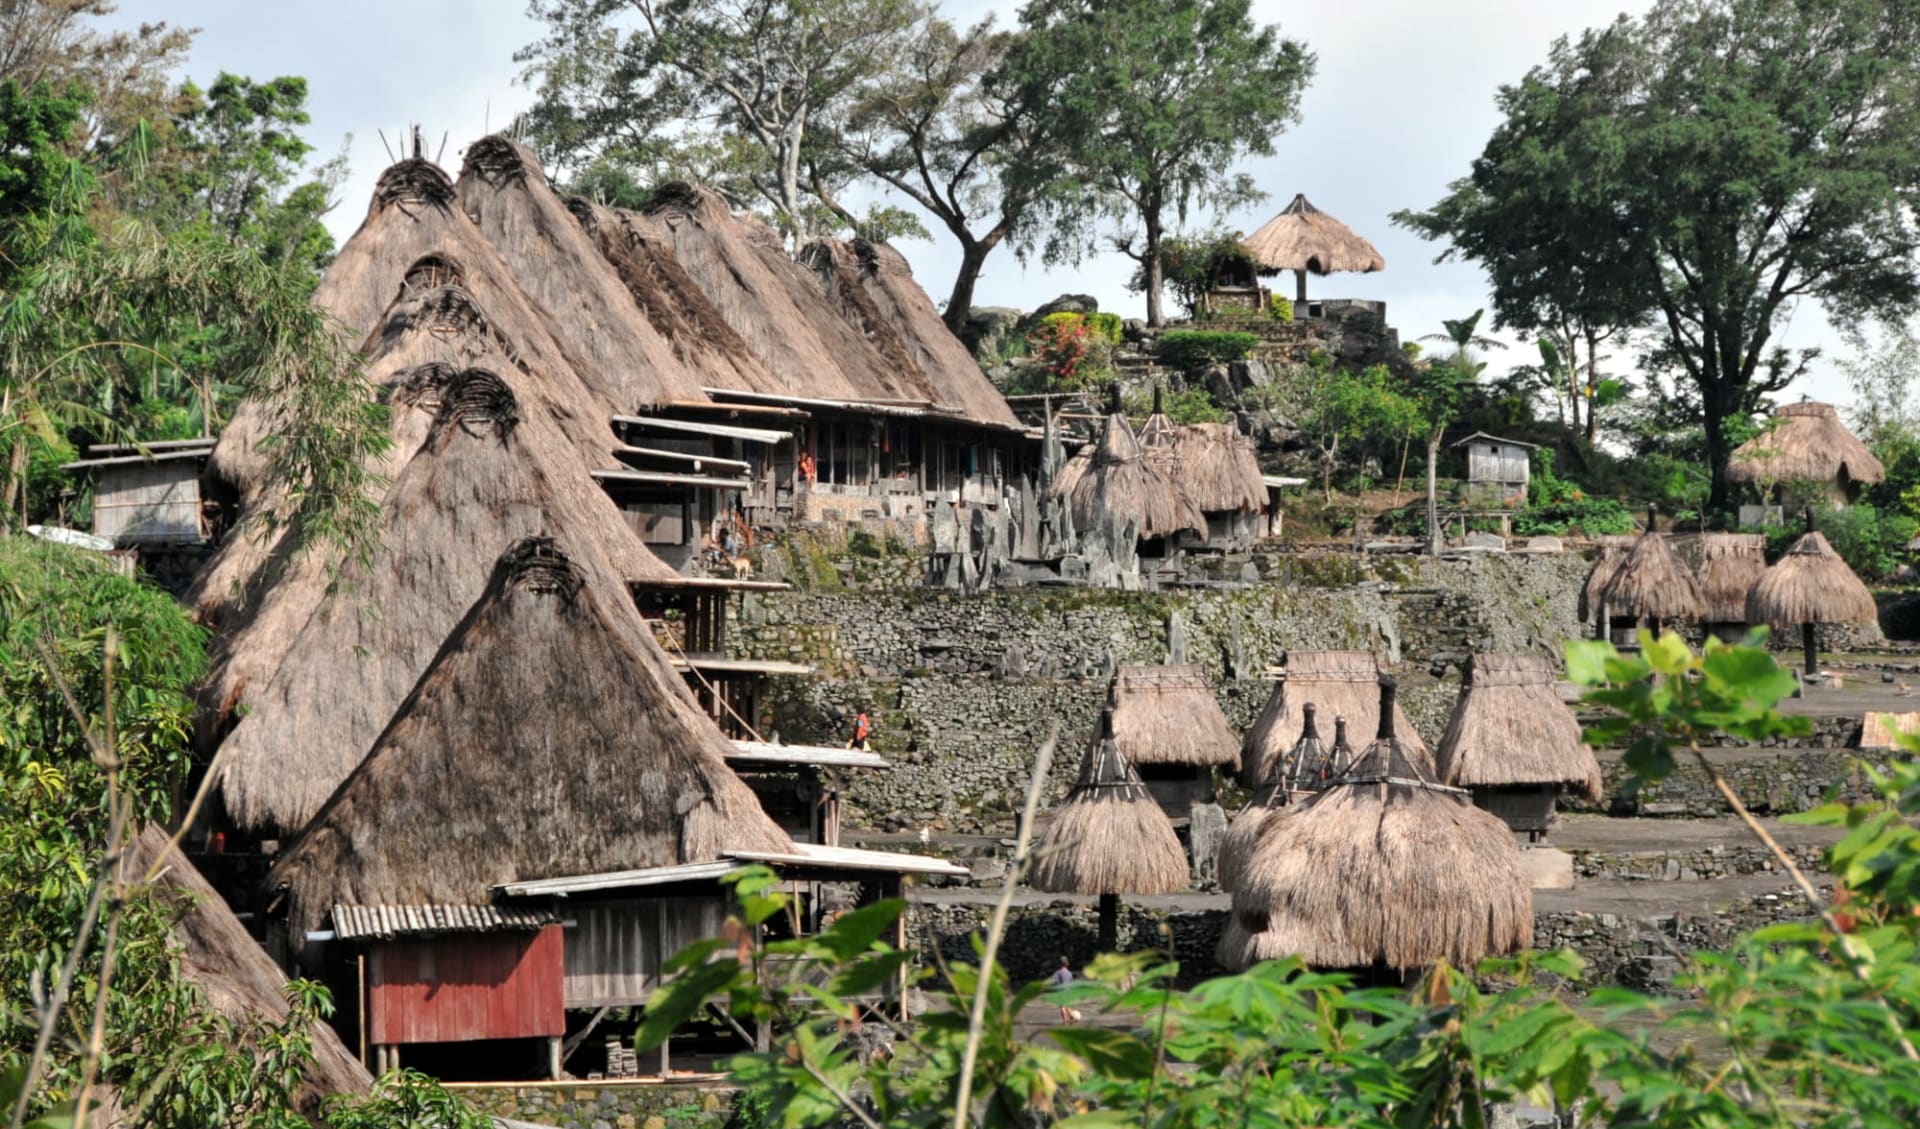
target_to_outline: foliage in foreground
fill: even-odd
[[[922,977],[931,1006],[910,1030],[847,1003],[856,996],[889,997],[913,958],[882,941],[905,904],[891,900],[844,916],[816,937],[758,945],[711,941],[681,953],[651,1001],[639,1042],[652,1044],[710,1000],[783,1031],[771,1053],[741,1055],[730,1064],[750,1107],[778,1126],[1006,1126],[1483,1127],[1488,1102],[1524,1101],[1559,1111],[1567,1125],[1668,1128],[1906,1127],[1920,1115],[1920,1066],[1907,1027],[1920,1012],[1920,967],[1914,963],[1920,889],[1920,767],[1910,763],[1868,775],[1871,799],[1819,808],[1802,821],[1849,829],[1828,857],[1846,895],[1845,913],[1757,930],[1721,953],[1691,955],[1678,998],[1661,999],[1609,987],[1575,995],[1582,963],[1570,953],[1533,953],[1484,964],[1475,975],[1436,967],[1410,991],[1354,988],[1347,980],[1281,961],[1181,989],[1178,965],[1155,952],[1101,957],[1068,989],[1014,985],[988,960],[983,1008],[974,1011],[979,966],[950,964],[939,987]],[[1635,771],[1655,779],[1718,732],[1758,739],[1806,728],[1775,709],[1793,682],[1759,646],[1714,644],[1696,654],[1675,636],[1644,637],[1640,654],[1625,657],[1603,642],[1574,645],[1568,672],[1608,716],[1590,738],[1625,745]],[[740,926],[759,924],[789,910],[770,871],[739,878]],[[1028,1040],[1017,1034],[1023,1008],[1070,1003],[1090,1019]]]

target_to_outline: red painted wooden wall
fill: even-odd
[[[552,924],[534,933],[453,934],[431,939],[389,942],[373,946],[369,953],[370,1040],[376,1044],[411,1044],[560,1035],[564,1033],[562,929]]]

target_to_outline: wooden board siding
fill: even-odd
[[[198,485],[199,462],[191,460],[172,460],[164,462],[101,468],[96,475],[93,532],[114,539],[117,544],[192,543],[203,539]]]
[[[369,957],[370,1041],[379,1045],[431,1043],[560,1035],[564,1033],[562,978],[564,948],[561,926],[551,925],[534,932],[445,935],[436,938],[389,942],[371,946]]]
[[[569,911],[574,925],[567,932],[565,951],[565,1007],[572,1009],[641,1005],[659,981],[661,963],[694,942],[720,936],[728,905],[725,895],[717,892],[710,895],[577,904]]]

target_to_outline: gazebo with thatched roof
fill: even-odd
[[[1804,659],[1804,672],[1810,678],[1818,674],[1816,627],[1827,624],[1877,623],[1878,607],[1870,591],[1815,527],[1813,512],[1809,507],[1805,515],[1807,531],[1754,584],[1748,596],[1747,615],[1749,622],[1800,628]]]
[[[1648,505],[1647,526],[1618,565],[1602,596],[1608,618],[1626,618],[1657,630],[1669,622],[1698,620],[1702,607],[1698,586],[1692,573],[1657,528],[1655,506]]]
[[[1304,304],[1307,300],[1307,273],[1325,276],[1337,272],[1369,273],[1386,269],[1384,259],[1374,246],[1338,220],[1314,206],[1303,194],[1297,194],[1286,207],[1243,242],[1262,272],[1273,273],[1291,269],[1296,275],[1296,302]]]
[[[1188,860],[1171,823],[1120,751],[1114,736],[1113,710],[1103,711],[1101,728],[1089,745],[1077,783],[1050,820],[1035,849],[1036,860],[1027,878],[1032,888],[1045,892],[1099,896],[1099,948],[1106,953],[1117,949],[1119,896],[1175,893],[1188,888]]]
[[[1204,669],[1196,664],[1120,664],[1113,673],[1109,698],[1114,739],[1124,759],[1137,770],[1145,785],[1172,818],[1185,818],[1194,805],[1215,802],[1214,771],[1234,772],[1239,768],[1240,743],[1219,705]]]
[[[1706,533],[1700,538],[1698,546],[1699,561],[1697,572],[1702,605],[1701,622],[1708,632],[1727,641],[1737,641],[1745,636],[1751,624],[1747,611],[1748,595],[1766,571],[1766,535],[1754,533]]]
[[[1603,535],[1595,538],[1596,550],[1593,564],[1579,594],[1578,613],[1583,623],[1593,623],[1596,639],[1612,638],[1612,616],[1606,607],[1605,592],[1637,538],[1632,535]]]
[[[1765,432],[1734,449],[1726,471],[1729,481],[1751,484],[1770,491],[1775,504],[1784,502],[1793,485],[1817,487],[1826,500],[1842,506],[1852,502],[1863,485],[1885,481],[1885,467],[1869,448],[1848,430],[1833,405],[1811,401],[1780,406]]]
[[[1343,717],[1355,732],[1371,732],[1379,726],[1377,684],[1382,672],[1379,661],[1367,651],[1304,650],[1287,652],[1279,678],[1259,718],[1242,742],[1241,782],[1251,788],[1265,782],[1273,762],[1282,760],[1298,741],[1303,730],[1303,704],[1313,702],[1323,716]],[[1396,731],[1411,753],[1430,760],[1429,751],[1402,711],[1394,717]]]
[[[1500,817],[1512,830],[1538,842],[1553,823],[1555,795],[1564,787],[1589,800],[1599,800],[1603,785],[1600,767],[1592,750],[1583,741],[1579,725],[1557,693],[1552,665],[1544,657],[1532,654],[1475,654],[1468,659],[1462,691],[1435,756],[1438,782],[1470,791],[1476,805]]]
[[[1483,958],[1514,953],[1532,942],[1532,893],[1513,834],[1497,817],[1472,805],[1466,792],[1439,784],[1422,756],[1396,737],[1393,679],[1381,679],[1378,735],[1343,778],[1293,811],[1267,822],[1235,885],[1231,922],[1219,954],[1226,967],[1241,970],[1258,961],[1296,955],[1314,968],[1356,970],[1372,979],[1393,980],[1442,960],[1466,968]]]
[[[1346,773],[1352,759],[1345,718],[1335,719],[1335,738],[1330,747],[1319,736],[1314,703],[1302,706],[1303,722],[1301,737],[1286,758],[1272,760],[1265,783],[1254,790],[1247,804],[1235,815],[1217,854],[1217,876],[1221,890],[1231,892],[1265,822],[1294,806],[1305,802]]]

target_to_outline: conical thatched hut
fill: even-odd
[[[1244,241],[1245,247],[1263,272],[1274,273],[1288,269],[1296,273],[1298,303],[1307,301],[1306,275],[1310,273],[1324,276],[1336,272],[1368,273],[1386,269],[1380,251],[1341,222],[1311,204],[1303,194],[1297,194],[1285,208]]]
[[[1242,745],[1241,781],[1251,788],[1266,779],[1271,763],[1282,759],[1299,740],[1302,730],[1302,704],[1315,702],[1322,717],[1330,715],[1345,719],[1355,732],[1371,732],[1379,728],[1377,683],[1382,671],[1376,658],[1365,651],[1290,651],[1284,658],[1284,669],[1254,727],[1246,735]],[[1427,759],[1429,751],[1402,711],[1394,716],[1395,730],[1412,753]]]
[[[1214,800],[1213,771],[1217,768],[1229,772],[1237,770],[1240,756],[1239,741],[1222,711],[1203,668],[1193,664],[1123,664],[1117,667],[1109,690],[1113,731],[1121,756],[1138,771],[1146,785],[1173,818],[1184,817],[1193,805]]]
[[[1707,630],[1731,642],[1744,636],[1749,626],[1747,603],[1749,593],[1766,571],[1765,534],[1707,533],[1700,538],[1698,576],[1702,605],[1701,621]]]
[[[1604,591],[1603,600],[1608,617],[1626,617],[1657,629],[1669,621],[1698,619],[1703,608],[1695,578],[1657,528],[1654,506],[1649,505],[1647,527],[1620,562]]]
[[[1265,826],[1236,884],[1232,915],[1239,929],[1223,940],[1221,960],[1234,969],[1262,960],[1296,955],[1315,967],[1401,974],[1444,960],[1464,968],[1483,958],[1516,952],[1532,942],[1532,894],[1513,835],[1498,818],[1473,806],[1464,791],[1439,785],[1420,756],[1395,737],[1392,679],[1381,680],[1380,731],[1346,776],[1311,800]]]
[[[1113,710],[1103,712],[1102,728],[1089,745],[1077,783],[1050,820],[1035,849],[1036,859],[1028,877],[1032,887],[1043,892],[1099,895],[1099,948],[1111,952],[1117,947],[1118,898],[1123,894],[1146,895],[1173,893],[1188,887],[1188,861],[1174,828],[1122,754],[1114,737]]]
[[[1769,430],[1735,449],[1730,458],[1727,470],[1728,480],[1770,488],[1777,502],[1791,483],[1822,487],[1827,499],[1843,506],[1854,499],[1862,485],[1885,481],[1886,469],[1870,449],[1848,430],[1831,404],[1805,401],[1780,407]]]
[[[1102,514],[1110,514],[1135,521],[1137,535],[1141,541],[1153,541],[1187,532],[1205,534],[1207,520],[1167,474],[1158,460],[1146,458],[1125,416],[1116,411],[1107,416],[1101,438],[1082,467],[1076,471],[1071,460],[1054,487],[1055,496],[1067,498],[1075,528],[1083,531],[1098,528]]]
[[[1320,739],[1317,729],[1315,706],[1310,701],[1302,707],[1303,721],[1301,737],[1286,758],[1273,760],[1265,783],[1255,790],[1246,805],[1235,815],[1217,854],[1217,877],[1222,890],[1231,892],[1265,822],[1294,804],[1304,802],[1340,776],[1349,766],[1345,720],[1337,719],[1337,737],[1331,748]]]
[[[1552,824],[1555,794],[1564,787],[1589,800],[1600,799],[1603,775],[1593,751],[1583,743],[1579,725],[1557,693],[1553,668],[1544,657],[1530,654],[1475,654],[1467,662],[1463,689],[1435,757],[1439,783],[1469,790],[1476,805],[1499,816],[1513,830],[1537,840]]]
[[[172,846],[163,828],[151,825],[141,832],[120,860],[123,881],[139,884],[152,872],[154,897],[177,916],[172,932],[179,945],[181,976],[199,990],[209,1008],[232,1024],[238,1045],[253,1046],[263,1027],[285,1023],[290,1011],[284,992],[288,980],[200,872]],[[313,1118],[329,1096],[363,1094],[371,1087],[371,1076],[327,1022],[317,1022],[311,1027],[312,1059],[303,1069],[294,1095],[300,1112]]]
[[[1747,618],[1751,622],[1783,627],[1800,626],[1806,675],[1818,674],[1816,629],[1820,624],[1877,623],[1878,607],[1871,593],[1815,527],[1811,509],[1806,514],[1807,530],[1753,586],[1748,596]]]
[[[1593,565],[1579,595],[1578,613],[1583,623],[1590,622],[1594,624],[1596,638],[1608,639],[1611,616],[1605,609],[1605,592],[1637,538],[1632,535],[1604,535],[1595,538],[1596,550]]]

